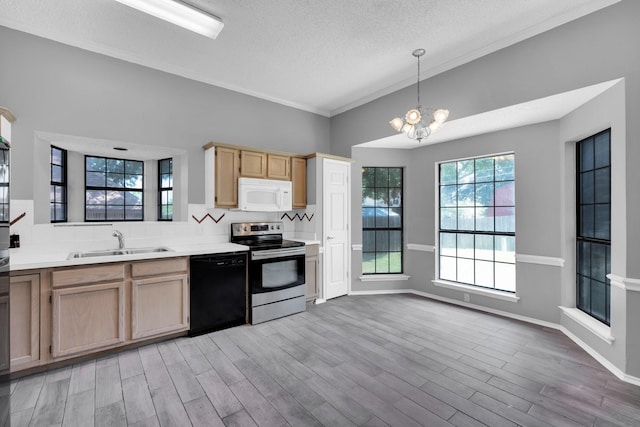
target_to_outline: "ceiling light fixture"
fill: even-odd
[[[424,116],[420,102],[420,57],[425,54],[425,49],[417,49],[412,52],[413,56],[417,58],[418,66],[417,91],[417,107],[407,112],[404,119],[397,117],[389,122],[392,127],[398,132],[406,134],[409,138],[414,139],[420,142],[441,127],[448,117],[449,111],[445,109],[438,109],[434,111],[429,109],[424,112],[428,113],[432,113],[432,119],[427,123]]]
[[[184,3],[172,0],[115,0],[121,3],[161,19],[213,39],[217,37],[223,28],[224,24],[221,19]]]

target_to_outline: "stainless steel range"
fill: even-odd
[[[282,222],[261,222],[257,223],[231,223],[231,242],[250,246],[250,255],[248,280],[251,297],[250,323],[255,324],[296,313],[304,311],[306,306],[305,255],[304,243],[287,240],[283,240],[282,234],[284,226]]]

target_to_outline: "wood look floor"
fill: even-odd
[[[13,427],[32,425],[97,426],[404,426],[640,426],[640,388],[621,382],[560,332],[414,296],[345,296],[317,306],[309,306],[307,312],[255,326],[238,327],[194,338],[181,338],[17,380],[12,384],[11,419]]]

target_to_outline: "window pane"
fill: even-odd
[[[578,254],[577,258],[578,264],[577,268],[578,274],[589,277],[591,274],[591,244],[587,242],[578,242]]]
[[[124,210],[124,206],[120,205],[121,206],[108,206],[106,212],[106,219],[108,220],[117,221],[121,221],[125,220]]]
[[[493,158],[484,158],[482,159],[476,159],[475,166],[475,175],[476,173],[475,182],[488,182],[494,180],[494,162]]]
[[[362,224],[363,228],[370,228],[375,227],[375,208],[362,208]]]
[[[457,196],[456,191],[458,187],[455,185],[444,186],[440,187],[440,207],[455,207],[457,204]]]
[[[363,168],[362,179],[362,187],[364,188],[368,188],[375,187],[375,168]]]
[[[386,231],[376,231],[376,251],[379,252],[383,252],[389,251],[389,232],[385,230]]]
[[[125,207],[125,219],[128,220],[142,220],[143,218],[143,212],[140,206],[136,206],[132,207]]]
[[[474,160],[467,160],[463,161],[457,161],[457,181],[459,184],[473,182],[475,173],[474,164]]]
[[[456,258],[452,257],[440,256],[440,267],[439,274],[441,279],[455,281],[457,280],[456,274],[457,266]]]
[[[475,280],[474,271],[474,260],[470,259],[461,258],[457,258],[457,281],[460,282],[470,284],[474,284],[474,278]]]
[[[492,261],[494,258],[494,236],[490,235],[476,235],[475,242],[475,258],[481,260],[485,260]]]
[[[444,208],[440,210],[440,214],[441,222],[440,227],[441,229],[454,230],[457,228],[457,208]]]
[[[392,187],[400,187],[402,184],[402,168],[389,168],[389,186]]]
[[[125,161],[121,159],[106,159],[106,168],[107,172],[114,173],[124,174],[124,169]]]
[[[376,191],[375,201],[375,205],[379,207],[387,207],[388,205],[388,188],[384,187],[386,188],[378,188]]]
[[[595,207],[592,205],[588,205],[586,206],[582,206],[580,210],[581,212],[581,218],[580,229],[579,234],[584,237],[595,237],[594,223],[595,219]]]
[[[123,171],[127,174],[133,174],[142,175],[143,173],[143,162],[135,161],[126,161],[125,166],[125,170]]]
[[[131,188],[142,189],[143,179],[142,175],[132,175],[128,174],[130,175],[125,175],[125,187],[127,188]]]
[[[610,203],[610,168],[606,168],[600,169],[595,171],[595,203]],[[583,199],[582,203],[589,203]]]
[[[400,231],[389,231],[389,251],[394,252],[401,252],[402,250],[402,232]]]
[[[62,165],[62,150],[53,147],[52,146],[51,151],[50,163],[56,165]]]
[[[164,159],[166,160],[162,160],[158,163],[160,163],[159,172],[162,174],[171,174],[172,172],[172,159]]]
[[[106,163],[106,159],[103,158],[87,156],[85,160],[86,162],[86,170],[89,171],[97,171],[104,172],[107,170],[105,169]]]
[[[400,188],[395,187],[389,189],[389,195],[388,202],[389,206],[396,207],[398,207],[402,205],[402,189]]]
[[[515,232],[515,208],[511,207],[496,207],[495,210],[495,230],[498,232]]]
[[[594,237],[600,239],[606,240],[610,240],[610,204],[604,205],[595,205],[595,228]]]
[[[368,274],[375,273],[375,252],[373,253],[363,253],[363,262],[362,266],[363,274]]]
[[[401,208],[393,208],[389,210],[389,227],[392,228],[401,228],[402,226],[402,213]]]
[[[125,204],[125,195],[123,191],[107,191],[106,194],[107,199],[106,202],[108,206],[122,205]]]
[[[365,207],[371,207],[375,206],[375,202],[374,195],[376,194],[371,191],[363,188],[362,202],[362,206]]]
[[[508,181],[506,182],[500,182],[495,184],[494,206],[515,206],[515,187],[513,181]]]
[[[610,164],[610,141],[609,143],[610,136],[609,132],[605,132],[595,137],[594,148],[594,167],[599,168],[607,166]]]
[[[99,187],[105,187],[105,174],[102,172],[87,172],[86,175],[86,186]]]
[[[375,231],[370,231],[367,230],[363,231],[363,251],[366,252],[374,252],[375,250]]]
[[[87,190],[85,196],[85,203],[88,205],[104,205],[106,202],[106,192],[103,190]]]
[[[474,234],[457,234],[457,256],[465,258],[474,258]]]
[[[388,273],[389,271],[389,254],[387,253],[377,253],[376,258],[376,273]]]
[[[590,312],[591,310],[591,280],[587,277],[578,276],[578,299],[577,303],[578,307],[585,311]]]
[[[588,138],[590,139],[585,140],[580,143],[580,166],[579,170],[582,171],[592,170],[594,167],[594,155],[593,138]]]
[[[106,211],[104,205],[87,205],[85,211],[86,215],[86,219],[90,221],[93,220],[106,220]]]
[[[475,202],[475,186],[472,184],[466,184],[458,186],[457,190],[458,196],[457,195],[458,206],[474,206]]]
[[[458,208],[458,230],[472,231],[474,230],[475,208]]]
[[[389,185],[389,173],[387,168],[376,168],[375,175],[375,183],[376,187],[388,187]]]
[[[591,280],[591,314],[596,318],[602,321],[608,321],[606,314],[607,310],[606,306],[608,301],[607,288],[606,284],[595,280]]]
[[[376,228],[388,228],[389,226],[389,209],[387,208],[375,208],[375,224]]]
[[[499,156],[495,158],[495,181],[500,181],[515,180],[515,158],[513,154],[509,155]]]
[[[118,188],[123,188],[124,186],[124,175],[119,173],[107,173],[106,181],[106,185],[107,187]]]
[[[475,263],[475,285],[493,288],[494,286],[494,263],[486,261],[480,261],[476,260]]]
[[[126,191],[125,194],[125,204],[129,206],[142,206],[142,199],[143,195],[142,192],[134,191]]]
[[[440,246],[439,250],[441,255],[456,256],[456,243],[457,239],[456,234],[450,233],[440,233]]]
[[[606,269],[606,246],[599,244],[591,244],[591,272],[590,277],[595,280],[605,283],[607,280],[606,275],[609,273]]]
[[[444,185],[451,184],[455,184],[457,176],[457,167],[455,162],[450,163],[440,164],[440,184]]]
[[[593,171],[589,171],[580,174],[580,184],[581,204],[594,203],[594,193],[595,189],[594,178],[595,176]]]
[[[476,231],[494,231],[494,208],[481,207],[477,207],[475,211],[476,215],[475,219],[476,223]]]
[[[495,251],[494,255],[496,261],[507,263],[515,263],[515,237],[511,236],[495,236],[494,245],[495,243],[494,249]]]
[[[389,273],[401,273],[402,271],[402,256],[401,252],[390,252],[389,255]]]
[[[515,273],[515,264],[508,264],[500,263],[496,262],[494,266],[495,270],[495,288],[511,292],[516,292],[515,283],[516,278]]]
[[[494,195],[494,183],[484,183],[482,184],[477,184],[475,187],[475,206],[489,206],[493,205]]]
[[[59,183],[63,182],[63,171],[62,167],[54,165],[51,165],[51,181]]]

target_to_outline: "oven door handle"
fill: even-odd
[[[298,247],[293,249],[272,249],[255,251],[251,252],[251,260],[261,260],[279,258],[297,256],[305,256],[305,247]]]

